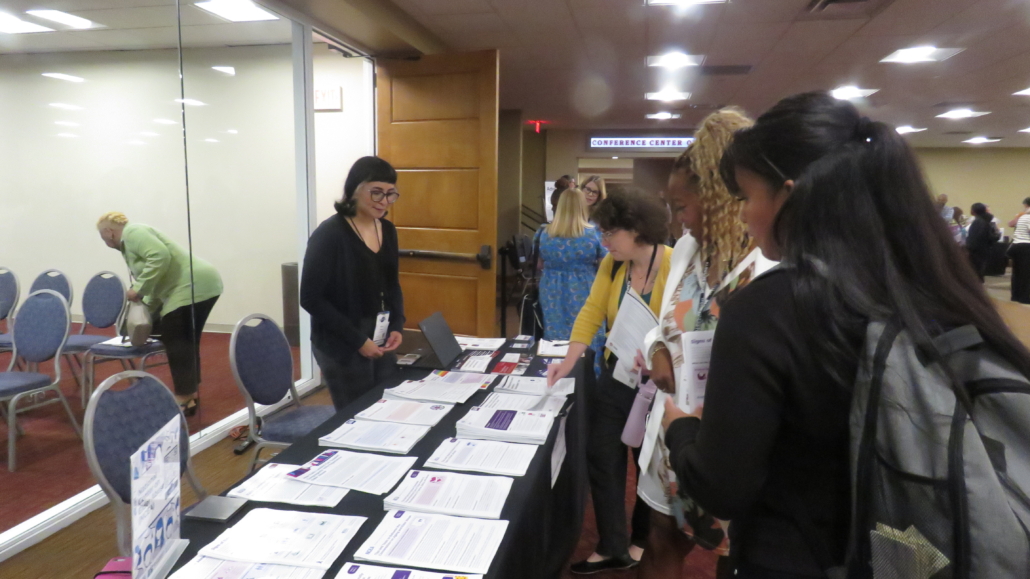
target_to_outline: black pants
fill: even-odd
[[[204,326],[219,296],[207,300],[175,309],[155,321],[155,333],[159,334],[166,352],[176,395],[184,396],[191,395],[197,392],[201,380],[200,341]]]
[[[969,250],[969,256],[972,267],[978,276],[981,282],[983,282],[988,260],[989,260],[989,249],[978,249],[974,250]]]
[[[313,346],[313,352],[329,390],[335,409],[340,410],[354,400],[372,389],[397,372],[396,357],[393,353],[388,353],[378,359],[366,358],[355,352],[343,361],[337,356],[331,356]]]
[[[1013,243],[1008,250],[1008,256],[1012,259],[1011,300],[1019,303],[1030,304],[1030,243]]]
[[[633,510],[631,525],[632,533],[628,537],[625,507],[627,471],[627,446],[621,442],[621,435],[637,392],[612,378],[611,369],[605,366],[590,398],[588,407],[589,435],[587,446],[588,473],[599,538],[596,553],[606,557],[613,557],[627,554],[630,544],[641,547],[645,546],[650,529],[650,507],[643,501],[638,499]],[[634,466],[639,458],[639,449],[633,449]],[[638,478],[640,473],[637,465]]]

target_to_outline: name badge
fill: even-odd
[[[379,312],[377,316],[376,326],[373,337],[373,342],[379,346],[384,346],[386,339],[389,325],[390,315],[389,311]]]

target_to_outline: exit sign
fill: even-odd
[[[314,91],[314,111],[334,111],[338,112],[342,111],[343,106],[342,99],[342,87],[334,87],[330,88],[316,88]]]

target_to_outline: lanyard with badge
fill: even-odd
[[[376,323],[372,339],[375,344],[382,347],[386,341],[388,332],[390,317],[390,312],[386,309],[385,300],[385,296],[380,282],[380,297],[381,310],[376,317]],[[349,218],[351,225],[363,243],[368,247],[360,231],[354,222],[352,218]],[[378,220],[374,220],[374,224],[376,229],[376,240],[380,241],[380,235],[378,227]],[[382,252],[382,241],[379,248]]]
[[[632,261],[627,268],[623,293],[619,309],[606,341],[606,348],[619,359],[612,372],[613,378],[631,388],[636,388],[640,379],[640,373],[634,369],[632,359],[649,330],[659,322],[643,298],[632,287]],[[650,278],[658,248],[656,244],[653,250],[650,262],[643,283],[641,292],[645,289]]]

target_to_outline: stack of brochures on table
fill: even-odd
[[[202,556],[198,555],[169,577],[169,579],[255,579],[259,578],[292,579],[322,579],[326,570],[320,569],[260,563],[244,563]],[[126,579],[130,577],[126,574]]]
[[[355,559],[401,566],[409,566],[465,573],[487,573],[508,526],[508,521],[479,519],[405,511],[389,511],[367,541],[357,551]]]
[[[463,403],[482,388],[482,381],[458,382],[451,382],[440,380],[430,381],[406,381],[393,388],[385,389],[383,397],[387,399],[454,404]]]
[[[444,441],[425,463],[425,467],[452,470],[472,471],[513,476],[521,476],[525,475],[538,447],[537,445],[480,440],[452,438]]]
[[[244,499],[259,502],[274,502],[325,507],[335,507],[349,493],[346,488],[325,486],[308,483],[286,476],[290,472],[297,469],[298,465],[268,463],[245,481],[227,493],[228,497]]]
[[[360,420],[381,421],[426,426],[434,426],[452,409],[454,405],[411,401],[407,400],[381,399],[366,409],[356,414],[355,418]]]
[[[367,518],[365,517],[303,512],[262,508],[250,511],[239,521],[198,552],[199,556],[243,563],[259,563],[327,570],[341,554]]]
[[[537,349],[537,355],[544,357],[563,357],[567,356],[570,343],[569,341],[562,341],[540,340]]]
[[[372,451],[379,451],[405,455],[423,437],[429,432],[430,427],[389,422],[381,422],[357,420],[351,419],[332,432],[318,439],[319,445],[325,447],[336,447]]]
[[[444,574],[418,570],[384,567],[348,562],[342,568],[335,579],[483,579],[481,574],[471,575],[466,574],[456,578],[453,574]],[[308,579],[306,578],[295,578],[290,575],[289,579]]]
[[[425,382],[441,382],[459,384],[479,384],[481,388],[485,388],[491,385],[495,379],[495,376],[485,373],[460,372],[441,370],[436,370],[419,381]]]
[[[554,417],[553,413],[534,411],[503,410],[474,407],[456,423],[457,437],[508,442],[534,444],[544,444],[550,432]]]
[[[481,350],[485,351],[489,350],[493,351],[503,347],[507,340],[504,338],[482,338],[462,336],[455,336],[456,340],[463,350]]]
[[[565,378],[558,381],[548,390],[546,378],[521,376],[508,376],[501,379],[494,392],[539,396],[547,395],[556,396],[567,396],[573,394],[575,389],[575,380],[571,378]]]
[[[490,519],[499,519],[513,482],[512,478],[501,476],[485,476],[443,472],[412,470],[404,478],[401,483],[384,501],[384,510],[400,510]]]
[[[358,453],[341,450],[330,450],[322,453],[311,461],[287,473],[287,477],[303,482],[312,484],[345,488],[379,495],[388,493],[414,464],[418,457],[387,457],[374,454]]]
[[[515,410],[539,410],[554,413],[560,412],[566,401],[566,396],[534,396],[508,393],[504,392],[493,392],[479,405],[484,408],[493,408]]]

